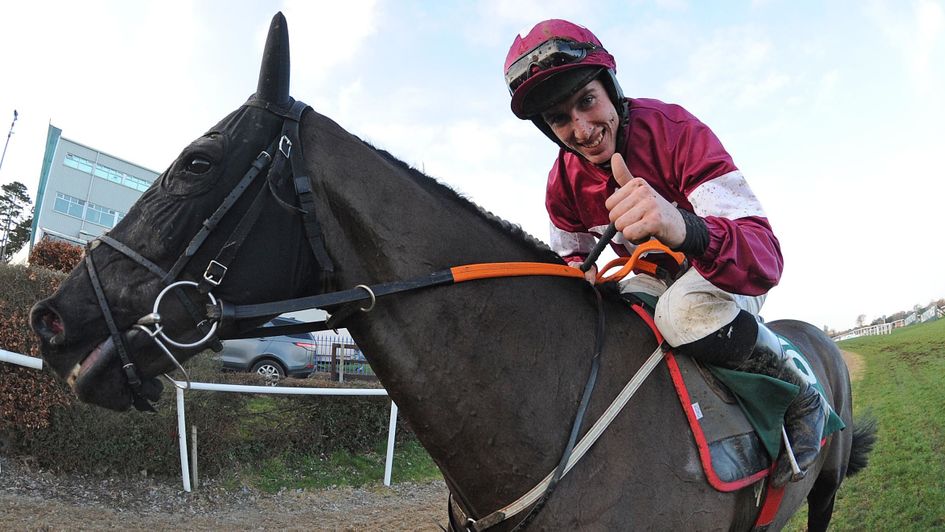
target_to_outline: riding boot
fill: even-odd
[[[826,419],[826,410],[822,395],[809,383],[809,379],[785,353],[777,336],[763,324],[758,323],[756,341],[751,355],[734,369],[767,375],[790,383],[799,387],[799,391],[785,413],[785,428],[799,469],[799,473],[794,473],[788,457],[784,454],[780,459],[771,481],[774,486],[781,486],[789,482],[801,480],[806,476],[808,468],[815,460],[821,448],[822,435]]]
[[[761,374],[782,380],[800,387],[799,391],[785,413],[785,428],[801,473],[794,474],[787,456],[781,457],[772,479],[773,485],[778,486],[804,478],[810,465],[814,462],[821,447],[821,437],[826,418],[822,396],[814,387],[809,385],[807,378],[784,352],[777,336],[748,312],[742,310],[733,321],[711,335],[692,343],[679,346],[677,351],[688,355],[702,362],[735,370]]]

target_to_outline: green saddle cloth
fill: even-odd
[[[769,376],[733,370],[707,365],[711,372],[732,391],[750,423],[754,427],[772,460],[776,459],[780,451],[782,434],[781,430],[786,410],[799,391],[798,386]],[[804,355],[788,340],[778,335],[786,355],[790,357],[801,372],[808,376],[812,386],[821,394],[827,417],[822,435],[824,437],[844,428],[845,425],[827,400],[824,388],[818,381]]]
[[[758,434],[770,457],[774,460],[778,457],[781,445],[781,430],[786,410],[799,391],[799,387],[790,383],[764,375],[727,369],[710,365],[706,365],[716,378],[729,388],[745,413],[748,420]],[[786,355],[790,357],[801,372],[808,376],[811,383],[824,399],[822,403],[827,410],[822,438],[846,427],[845,425],[827,400],[823,386],[819,383],[806,358],[799,349],[783,336],[777,334]],[[634,292],[632,295],[642,301],[648,312],[652,314],[659,298],[647,294]]]

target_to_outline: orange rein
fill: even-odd
[[[535,275],[570,277],[584,279],[584,273],[577,268],[558,264],[527,262],[503,262],[474,264],[455,267],[450,269],[455,283],[479,279]],[[619,258],[607,264],[597,277],[597,282],[619,281],[632,271],[636,273],[644,272],[652,275],[656,275],[656,265],[642,258],[649,252],[662,252],[668,254],[680,263],[685,259],[684,255],[670,250],[658,241],[654,239],[637,246],[630,257]],[[619,265],[624,265],[618,272],[610,276],[604,276],[606,272]]]
[[[654,263],[645,260],[644,258],[647,253],[656,252],[666,253],[675,260],[678,264],[682,264],[685,259],[685,254],[678,252],[674,252],[654,238],[637,246],[630,257],[624,257],[616,259],[610,262],[598,273],[597,282],[604,282],[617,281],[621,280],[632,271],[635,273],[647,273],[655,276],[657,267]],[[610,276],[604,276],[608,271],[620,265],[624,265],[618,272]]]

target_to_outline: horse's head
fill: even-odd
[[[74,270],[53,296],[33,306],[30,325],[39,337],[42,356],[84,401],[119,410],[144,404],[138,396],[154,399],[161,387],[154,377],[172,369],[175,363],[151,336],[157,335],[189,347],[173,349],[179,362],[206,348],[207,325],[198,325],[210,295],[235,303],[269,300],[308,290],[317,272],[294,201],[296,192],[291,173],[290,146],[284,130],[300,117],[301,109],[288,95],[289,69],[288,36],[284,17],[279,13],[272,20],[256,93],[243,105],[186,148],[109,234],[90,243],[85,261]],[[282,275],[261,279],[252,277],[261,265],[278,259]],[[167,286],[178,281],[190,281],[168,290],[159,304],[160,323],[154,323],[155,301]]]

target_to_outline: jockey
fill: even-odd
[[[628,256],[637,244],[654,237],[673,250],[684,253],[691,267],[674,279],[639,274],[621,283],[621,292],[639,292],[659,297],[654,319],[666,342],[678,352],[713,365],[771,376],[797,385],[800,390],[785,414],[785,427],[802,474],[793,476],[788,460],[781,458],[772,481],[776,486],[802,478],[819,453],[825,418],[822,397],[784,353],[778,338],[756,318],[768,292],[779,280],[783,265],[779,244],[757,198],[713,131],[682,107],[653,99],[625,98],[615,76],[615,59],[587,28],[562,20],[547,20],[536,25],[528,34],[516,36],[507,56],[504,69],[514,115],[532,122],[561,148],[548,176],[545,204],[551,220],[551,245],[571,266],[579,266],[611,221],[619,231],[611,245],[619,255]],[[592,283],[596,270],[587,272]]]

